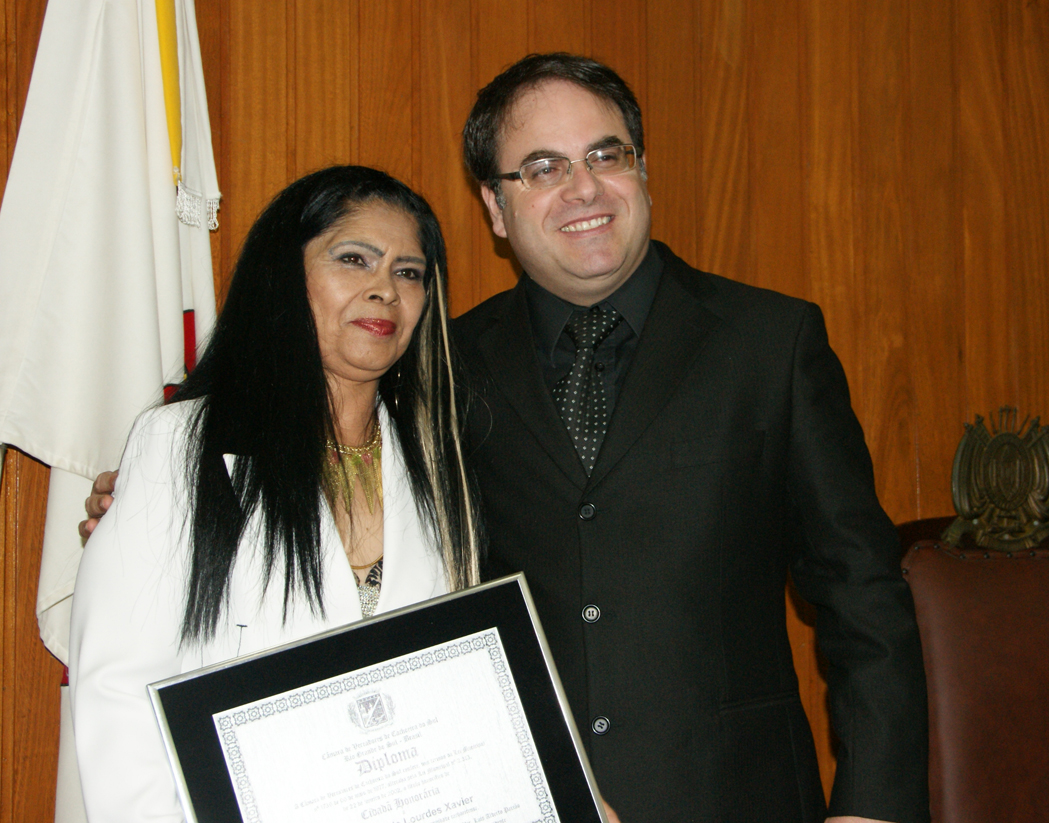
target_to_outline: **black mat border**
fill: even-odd
[[[545,642],[530,609],[531,599],[522,575],[518,574],[472,589],[253,656],[242,661],[203,670],[152,686],[153,705],[163,717],[170,754],[173,747],[186,791],[197,823],[238,823],[242,820],[212,715],[486,630],[498,629],[551,794],[561,820],[576,823],[599,823],[602,819],[588,780],[589,770],[566,704],[562,703],[556,672],[544,652]]]

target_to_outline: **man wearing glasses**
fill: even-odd
[[[478,181],[496,234],[508,239],[525,273],[515,289],[496,296],[457,320],[456,329],[477,396],[470,406],[470,438],[491,540],[489,575],[525,570],[600,787],[624,821],[822,821],[826,815],[812,738],[800,700],[785,625],[784,587],[788,569],[798,590],[817,607],[820,644],[829,666],[830,704],[840,746],[830,813],[907,823],[928,820],[925,688],[913,606],[899,571],[897,534],[875,498],[870,459],[850,404],[844,373],[828,345],[821,314],[814,305],[693,270],[649,235],[651,204],[646,185],[644,135],[637,100],[614,71],[586,58],[556,54],[528,56],[482,89],[463,133],[465,161]]]
[[[811,734],[800,700],[785,623],[784,589],[788,570],[798,591],[817,607],[817,633],[827,662],[831,713],[840,745],[829,820],[928,821],[926,696],[920,649],[909,592],[899,575],[897,534],[874,496],[871,464],[840,364],[828,345],[821,313],[814,305],[694,270],[651,237],[641,109],[624,81],[610,69],[585,57],[532,55],[507,69],[480,92],[463,134],[465,159],[480,186],[496,234],[508,239],[525,273],[515,289],[492,298],[455,321],[456,335],[473,382],[469,416],[472,462],[482,490],[490,542],[488,576],[524,570],[603,794],[625,822],[816,823],[827,816]],[[113,475],[102,475],[87,506],[98,517]]]

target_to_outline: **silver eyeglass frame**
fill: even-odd
[[[537,158],[521,165],[517,171],[497,174],[493,175],[493,179],[504,180],[516,180],[520,182],[525,190],[541,190],[555,188],[570,180],[573,173],[573,166],[577,163],[585,163],[587,170],[598,177],[614,176],[632,171],[638,167],[639,158],[635,145],[628,143],[624,143],[598,147],[588,152],[585,157],[575,160],[569,160],[565,157],[558,156]],[[540,186],[530,185],[524,173],[527,168],[536,164],[547,163],[553,161],[567,161],[567,168],[562,177],[552,184]],[[629,160],[626,168],[609,171],[594,169],[591,157],[611,149],[626,149],[625,153]]]

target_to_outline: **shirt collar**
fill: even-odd
[[[631,276],[611,295],[602,302],[610,305],[620,313],[635,335],[640,336],[655,296],[663,269],[663,262],[654,245],[650,243],[645,257]],[[526,272],[524,276],[524,288],[528,303],[533,336],[540,358],[552,359],[554,349],[567,321],[573,312],[587,307],[574,305],[553,294],[534,281]]]

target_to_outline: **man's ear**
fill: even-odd
[[[507,235],[503,219],[503,211],[498,202],[498,197],[488,184],[481,184],[481,195],[488,209],[491,218],[493,233],[505,239]]]
[[[647,192],[647,184],[650,156],[650,151],[646,150],[645,154],[638,159],[639,175],[642,181],[644,181],[646,185],[646,194]],[[650,203],[651,203],[651,196],[648,194]]]

